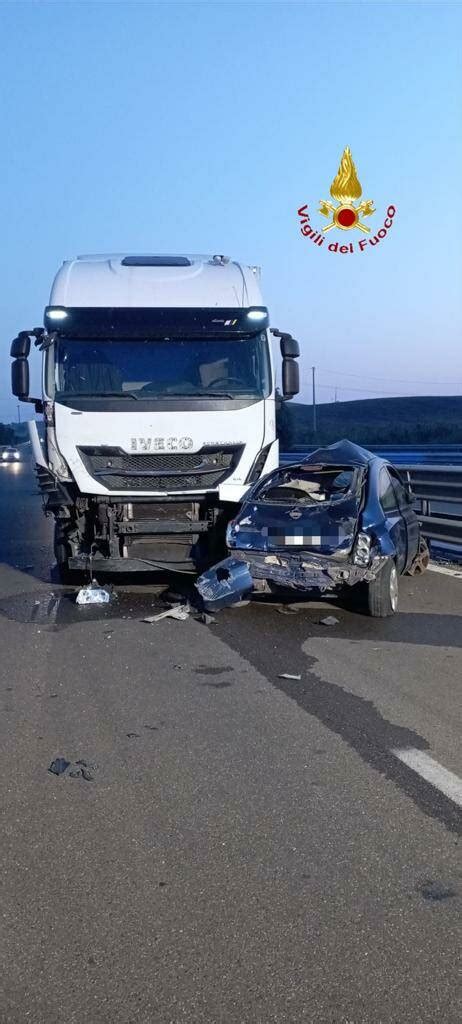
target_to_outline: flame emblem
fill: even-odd
[[[369,216],[375,212],[372,200],[363,201],[355,207],[354,200],[359,200],[362,194],[362,189],[351,154],[350,148],[346,146],[342,155],[338,172],[333,181],[330,188],[331,197],[339,204],[335,206],[329,201],[321,200],[319,212],[326,217],[332,216],[331,222],[322,229],[324,233],[335,227],[345,230],[356,228],[366,233],[370,232],[370,228],[360,221],[360,216]]]

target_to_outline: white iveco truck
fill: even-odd
[[[277,466],[276,398],[268,313],[260,292],[258,268],[245,266],[221,256],[146,256],[108,255],[79,257],[65,262],[55,277],[42,328],[21,332],[12,344],[12,391],[20,400],[33,402],[45,421],[44,443],[40,443],[35,420],[30,424],[31,441],[46,512],[55,516],[55,555],[61,574],[88,567],[91,558],[95,570],[122,571],[162,568],[191,571],[219,557],[226,524],[251,483]],[[289,334],[274,330],[281,344],[283,399],[298,393],[298,344]],[[42,399],[30,398],[28,359],[32,337],[43,354]]]

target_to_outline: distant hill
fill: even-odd
[[[312,406],[291,402],[284,402],[278,416],[278,424],[281,447],[289,448],[293,445],[317,443],[330,443],[343,437],[362,444],[462,443],[462,396],[441,397],[437,396],[419,397],[412,396],[368,399],[322,404],[317,407],[317,433],[312,432]]]

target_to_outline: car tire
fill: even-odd
[[[373,617],[388,617],[397,613],[398,609],[398,574],[394,561],[390,558],[381,570],[376,579],[366,584],[365,597],[365,610],[367,614]]]

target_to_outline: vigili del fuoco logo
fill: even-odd
[[[307,203],[298,209],[301,234],[320,247],[324,245],[327,233],[333,229],[344,231],[357,230],[372,237],[363,238],[342,246],[338,241],[327,244],[328,252],[353,253],[356,246],[358,251],[364,251],[370,246],[375,246],[387,236],[388,231],[392,226],[396,210],[395,205],[388,206],[387,213],[382,226],[375,235],[371,235],[371,228],[363,221],[376,213],[373,200],[369,199],[358,202],[363,194],[349,147],[346,147],[342,155],[338,172],[330,187],[330,193],[335,204],[328,200],[320,200],[319,213],[330,221],[320,230],[312,227]]]

